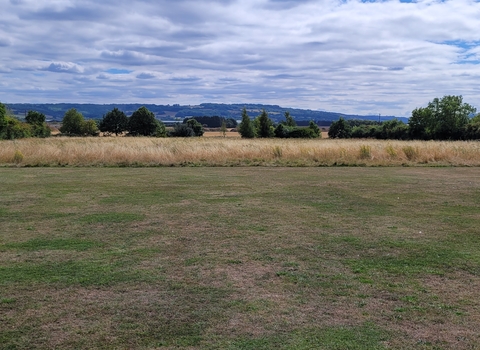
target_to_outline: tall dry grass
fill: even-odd
[[[416,165],[480,166],[480,142],[392,141],[370,140],[334,140],[330,139],[308,140],[256,139],[252,140],[229,138],[76,138],[58,137],[45,139],[28,139],[0,142],[0,165],[5,166],[177,166],[185,165],[228,166],[264,165],[269,166],[316,166],[349,165],[383,166]]]

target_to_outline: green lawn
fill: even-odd
[[[480,168],[210,168],[0,168],[0,349],[309,349],[480,349],[480,190]]]

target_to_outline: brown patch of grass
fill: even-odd
[[[0,169],[4,185],[0,199],[0,224],[0,272],[17,271],[25,277],[0,281],[0,341],[2,346],[46,348],[232,348],[238,339],[265,340],[267,349],[283,344],[288,348],[304,345],[290,342],[312,331],[314,340],[322,329],[343,329],[368,323],[388,332],[385,347],[395,349],[474,348],[480,344],[476,331],[480,322],[479,302],[476,297],[480,282],[478,274],[478,194],[480,187],[478,168],[272,168],[206,168],[194,168],[50,168]],[[54,274],[84,273],[82,267],[93,271],[84,284]],[[82,250],[75,250],[79,239],[95,243]],[[45,262],[53,262],[40,278],[34,275]],[[73,263],[73,269],[61,268],[67,263]],[[27,244],[40,241],[38,248]],[[108,277],[107,283],[95,274]]]

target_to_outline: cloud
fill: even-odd
[[[403,116],[432,99],[447,94],[462,94],[466,102],[480,107],[479,85],[480,67],[480,2],[472,0],[365,1],[353,0],[176,0],[144,0],[133,3],[125,0],[83,1],[11,0],[3,2],[2,23],[0,27],[1,97],[7,101],[44,102],[61,101],[102,103],[116,102],[171,103],[231,102],[254,102],[351,113],[391,114]],[[34,76],[41,70],[45,76]]]
[[[68,62],[53,62],[47,67],[43,69],[51,72],[62,73],[67,73],[80,74],[84,72],[84,68],[74,63]]]
[[[151,79],[155,78],[155,75],[154,74],[146,73],[141,73],[136,76],[137,79]]]

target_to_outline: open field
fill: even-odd
[[[121,137],[80,138],[54,137],[46,139],[25,139],[13,141],[0,141],[0,166],[190,166],[323,166],[342,165],[365,166],[480,166],[480,142],[447,142],[352,140],[332,140],[328,139],[310,140],[261,139],[247,140],[236,137],[168,138],[143,138]]]
[[[287,168],[283,167],[121,168],[0,168],[0,349],[10,349],[290,349],[480,349],[480,300],[477,295],[480,288],[480,168],[372,167]]]

